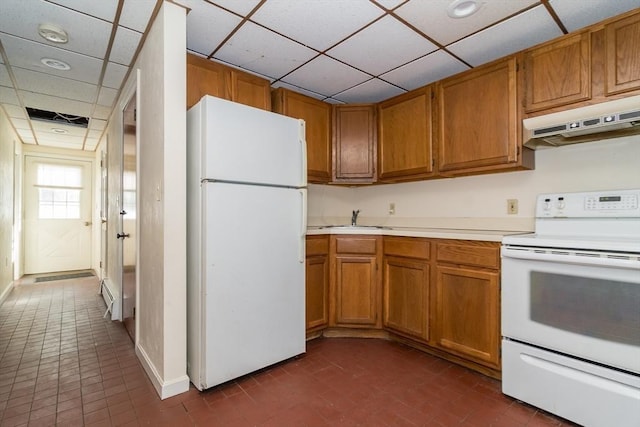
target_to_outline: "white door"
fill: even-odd
[[[87,269],[91,268],[91,186],[91,162],[87,161],[67,160],[43,157],[27,156],[25,166],[25,179],[24,194],[25,198],[24,221],[25,244],[24,248],[25,258],[24,274],[30,274]]]

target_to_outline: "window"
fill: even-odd
[[[77,166],[65,166],[53,164],[38,164],[37,175],[38,198],[39,214],[39,219],[80,219],[80,192],[82,188],[82,168]]]

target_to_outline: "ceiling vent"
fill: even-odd
[[[69,125],[84,128],[88,128],[89,117],[77,116],[68,114],[37,109],[26,107],[27,113],[32,120],[42,121],[52,123],[59,125]]]

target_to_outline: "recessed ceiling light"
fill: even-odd
[[[60,128],[51,128],[51,131],[57,134],[67,134],[68,132],[67,130]]]
[[[65,62],[60,60],[49,58],[41,58],[41,63],[48,67],[58,70],[65,71],[71,70],[71,66]]]
[[[476,0],[453,0],[447,8],[447,13],[449,17],[454,18],[464,18],[469,16],[477,12],[480,8],[482,4]]]
[[[65,30],[58,26],[53,24],[48,24],[44,23],[46,24],[41,24],[38,28],[38,32],[40,36],[49,41],[62,44],[68,42],[68,36]]]

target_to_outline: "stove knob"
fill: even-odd
[[[566,204],[564,200],[563,199],[559,199],[557,203],[557,208],[560,209],[564,209],[566,206]]]
[[[543,209],[546,211],[552,210],[551,209],[552,205],[550,199],[545,199],[544,201],[544,205]]]

